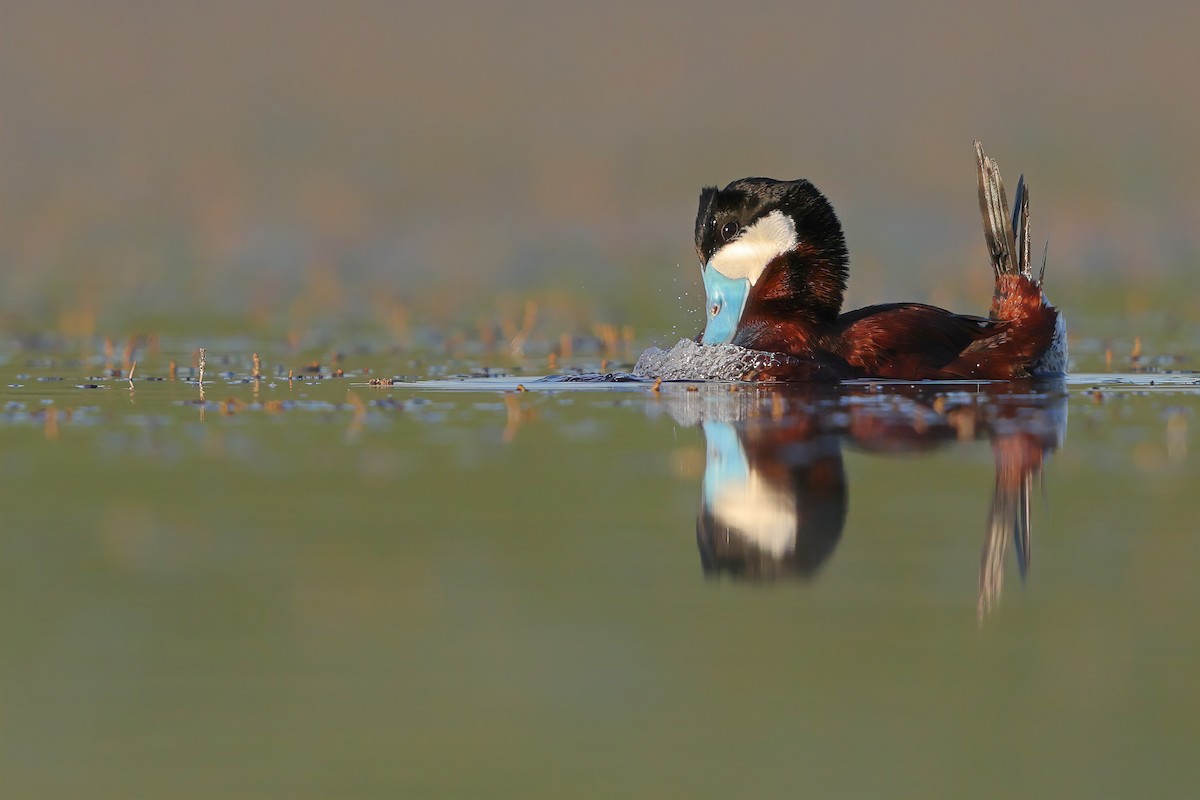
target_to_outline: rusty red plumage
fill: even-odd
[[[740,346],[789,356],[746,377],[757,380],[831,380],[870,377],[910,380],[945,379],[1007,380],[1066,371],[1065,327],[1059,312],[1044,296],[1041,275],[1035,278],[1030,261],[1029,192],[1022,175],[1010,213],[998,167],[976,141],[980,210],[996,283],[988,317],[965,315],[922,303],[891,303],[839,313],[849,267],[841,226],[827,200],[807,181],[782,182],[759,178],[736,181],[722,190],[706,189],[697,219],[697,251],[707,264],[723,246],[712,234],[726,220],[735,220],[739,229],[752,229],[756,221],[782,212],[790,215],[796,243],[768,260],[756,275],[731,342]]]

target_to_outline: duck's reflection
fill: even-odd
[[[697,519],[697,538],[703,569],[710,574],[728,573],[746,578],[771,578],[783,575],[809,576],[814,573],[833,551],[841,535],[847,511],[847,488],[838,436],[818,433],[808,426],[814,419],[806,416],[775,426],[712,420],[703,422],[707,451],[701,507]]]
[[[701,560],[705,573],[753,579],[812,576],[832,554],[842,534],[848,506],[848,487],[842,459],[842,446],[879,454],[908,454],[940,447],[957,441],[990,440],[995,460],[996,477],[980,563],[978,609],[982,618],[999,600],[1008,543],[1012,541],[1022,579],[1030,562],[1030,493],[1045,456],[1060,444],[1066,425],[1066,396],[1060,384],[918,385],[873,383],[828,388],[805,386],[750,387],[732,393],[727,387],[703,387],[664,395],[671,415],[682,424],[703,426],[708,450],[696,533]]]

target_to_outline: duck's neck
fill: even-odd
[[[745,321],[734,340],[733,344],[750,349],[793,355],[802,358],[816,356],[823,325],[805,319],[756,316]]]
[[[819,336],[835,323],[842,306],[847,276],[847,259],[844,245],[839,237],[834,247],[819,249],[804,244],[773,262],[765,272],[746,309],[736,343],[750,348],[798,355],[811,353]]]

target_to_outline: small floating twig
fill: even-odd
[[[131,390],[135,389],[134,388],[133,379],[136,368],[137,363],[135,359],[132,363],[130,367],[127,379]]]
[[[204,389],[203,385],[204,377],[204,372],[206,364],[206,350],[202,346],[198,351],[198,382],[201,400],[204,398]]]

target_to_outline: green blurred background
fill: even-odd
[[[1186,796],[1197,783],[1197,591],[1195,392],[1182,384],[1116,392],[1071,385],[1071,431],[1037,498],[1035,564],[1023,589],[1011,566],[1004,603],[981,629],[975,615],[979,554],[996,468],[982,441],[901,462],[847,450],[851,509],[840,548],[813,583],[765,588],[703,581],[694,536],[706,448],[701,431],[662,417],[656,393],[506,394],[484,380],[470,393],[435,395],[419,384],[367,389],[366,375],[467,372],[450,343],[529,334],[543,343],[612,326],[580,359],[635,358],[638,345],[696,331],[701,315],[692,230],[698,188],[752,174],[814,179],[842,213],[854,261],[849,304],[907,298],[982,311],[991,293],[976,204],[972,139],[979,136],[1010,178],[1030,176],[1035,242],[1050,238],[1049,291],[1070,319],[1073,352],[1096,369],[1141,337],[1148,356],[1197,353],[1200,110],[1194,101],[1200,9],[1195,3],[824,4],[407,4],[376,2],[0,0],[0,644],[0,795],[7,797],[772,797],[799,790],[841,797]],[[327,356],[342,347],[349,380],[243,382],[258,351],[270,377]],[[149,381],[208,346],[210,403],[185,380]],[[113,377],[122,342],[139,364],[136,386]],[[345,348],[374,332],[400,349]],[[545,345],[521,366],[544,372]],[[437,359],[404,350],[447,344]]]
[[[344,319],[404,331],[414,321],[444,328],[541,304],[540,325],[636,324],[639,338],[690,332],[700,322],[691,233],[698,187],[752,174],[811,178],[830,196],[845,221],[854,266],[849,304],[908,298],[981,309],[988,296],[988,272],[978,226],[971,139],[981,139],[1012,181],[1023,170],[1031,178],[1035,240],[1049,239],[1051,296],[1075,315],[1077,333],[1113,333],[1104,326],[1153,309],[1167,327],[1200,319],[1196,287],[1200,106],[1193,102],[1200,7],[1187,3],[551,3],[5,1],[0,5],[0,325],[70,331],[224,320],[236,327],[340,325]]]

